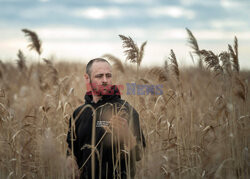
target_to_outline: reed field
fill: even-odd
[[[143,159],[136,164],[137,170],[135,178],[236,178],[248,179],[250,174],[250,156],[249,152],[250,136],[250,104],[248,84],[250,80],[250,71],[242,71],[239,64],[238,41],[236,37],[226,51],[216,54],[208,49],[203,49],[199,46],[198,41],[189,29],[187,29],[187,41],[190,46],[190,53],[196,65],[192,67],[178,67],[178,54],[174,54],[174,49],[166,52],[167,58],[162,61],[162,67],[141,67],[146,41],[139,48],[132,38],[121,35],[121,50],[125,51],[124,59],[117,58],[112,54],[104,54],[103,58],[109,60],[113,67],[113,84],[123,85],[122,98],[128,101],[140,113],[140,121],[147,145],[143,154]],[[44,178],[59,179],[68,178],[69,172],[66,166],[66,154],[67,146],[66,139],[70,118],[75,108],[84,103],[84,97],[86,90],[83,76],[85,72],[85,64],[78,62],[67,62],[44,57],[42,53],[42,42],[36,33],[27,29],[22,29],[28,40],[27,44],[29,48],[37,53],[37,58],[31,62],[21,50],[17,51],[17,63],[0,61],[0,178]],[[162,85],[162,94],[149,94],[139,95],[127,94],[126,83],[134,83],[146,86]]]

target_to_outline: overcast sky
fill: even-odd
[[[189,28],[197,38],[200,48],[214,51],[216,53],[227,50],[228,44],[233,44],[234,36],[238,36],[239,46],[239,55],[241,68],[250,68],[250,0],[139,0],[0,0],[0,60],[10,59],[15,60],[18,49],[22,49],[27,56],[34,54],[27,49],[27,41],[20,29],[26,28],[36,31],[43,43],[43,52],[42,57],[47,57],[54,55],[59,59],[66,58],[79,60],[85,62],[90,59],[101,56],[106,53],[110,53],[124,60],[125,58],[122,47],[122,43],[118,35],[121,34],[132,37],[138,45],[145,41],[149,42],[145,48],[145,54],[142,65],[147,66],[152,64],[163,65],[165,60],[169,55],[171,48],[175,51],[178,60],[181,65],[192,65],[193,63],[189,55],[190,48],[187,43],[187,34],[185,28]]]

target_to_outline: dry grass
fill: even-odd
[[[207,69],[200,69],[196,67],[179,68],[175,54],[171,50],[170,61],[173,68],[168,69],[168,61],[164,67],[141,68],[138,79],[137,69],[127,64],[123,64],[121,60],[109,55],[114,65],[114,83],[124,85],[123,98],[133,104],[135,96],[126,94],[126,83],[137,82],[141,84],[154,85],[163,84],[163,95],[149,95],[137,96],[135,106],[141,117],[141,123],[147,143],[143,159],[137,165],[137,173],[136,178],[249,178],[250,166],[249,145],[250,113],[250,105],[248,85],[250,78],[250,71],[239,71],[238,49],[238,43],[235,39],[234,50],[229,46],[229,52],[223,52],[219,56],[208,50],[198,50],[201,57],[207,65]],[[66,137],[69,119],[74,109],[81,104],[86,90],[83,79],[85,64],[60,62],[55,63],[45,58],[43,63],[26,65],[24,61],[28,61],[20,51],[18,65],[0,62],[0,162],[0,178],[67,178],[67,172],[65,168],[66,150]],[[136,53],[140,56],[138,48]],[[130,59],[134,59],[133,53]]]

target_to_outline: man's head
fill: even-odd
[[[91,90],[96,93],[101,95],[107,93],[110,88],[112,84],[112,70],[111,66],[107,60],[101,58],[97,58],[90,61],[89,61],[86,67],[86,74],[84,75],[87,85],[87,87],[91,87]]]

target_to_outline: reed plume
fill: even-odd
[[[26,29],[22,29],[22,30],[29,39],[30,43],[28,46],[30,50],[36,49],[35,50],[39,55],[40,56],[42,52],[42,47],[41,49],[42,43],[37,34],[34,32],[30,30]]]
[[[125,72],[124,67],[120,59],[116,57],[111,54],[104,54],[103,57],[108,59],[108,60],[113,62],[114,64],[113,63],[114,68],[115,68],[123,73]]]
[[[223,70],[227,72],[229,76],[231,76],[231,72],[232,68],[231,70],[230,54],[228,52],[224,51],[219,54],[219,58],[222,63],[222,66]]]
[[[144,49],[147,43],[147,41],[143,42],[143,43],[140,48],[140,51],[137,45],[133,40],[131,37],[127,37],[122,35],[119,35],[119,36],[123,42],[123,48],[127,48],[128,49],[124,51],[125,55],[127,55],[126,60],[130,61],[132,63],[137,63],[137,64],[139,67],[142,61],[142,59],[144,55]]]
[[[180,75],[178,64],[176,57],[176,56],[173,50],[171,48],[170,57],[169,58],[171,62],[172,71],[173,71],[178,81],[181,80],[179,79]]]
[[[26,59],[22,51],[20,50],[19,49],[17,56],[18,56],[18,60],[17,61],[18,67],[20,70],[24,70],[27,69],[26,64]]]
[[[139,50],[137,44],[136,45],[131,37],[127,37],[122,35],[119,35],[119,36],[123,42],[123,48],[127,48],[128,49],[124,51],[125,55],[127,55],[126,60],[130,61],[132,63],[138,63]]]
[[[48,68],[47,67],[47,72],[43,75],[45,75],[48,80],[49,78],[50,83],[53,85],[58,85],[59,83],[58,73],[57,69],[56,69],[51,61],[52,60],[50,60],[43,58],[43,59],[46,64]]]
[[[207,68],[213,69],[216,72],[222,72],[223,70],[219,63],[219,59],[217,55],[215,55],[212,51],[202,50],[201,49],[200,53],[207,65]]]
[[[166,72],[163,68],[159,67],[154,67],[150,69],[148,73],[150,77],[151,75],[151,77],[153,76],[158,77],[157,80],[162,82],[163,81],[167,81],[167,76]]]
[[[236,85],[237,85],[235,90],[234,92],[235,96],[236,96],[241,99],[245,102],[247,98],[248,90],[248,86],[242,81],[238,75],[236,76],[235,77],[235,81]]]
[[[200,51],[197,40],[196,39],[192,32],[187,28],[186,29],[186,30],[188,34],[188,42],[190,45],[190,46],[194,51],[194,53],[198,55],[199,59],[199,67],[202,68],[203,66],[201,57],[200,52]]]
[[[169,68],[169,67],[168,63],[167,58],[164,63],[164,67],[165,73],[164,72],[166,80],[168,80]]]
[[[145,41],[141,46],[140,48],[138,61],[139,65],[141,64],[143,56],[144,56],[144,49],[147,43],[147,41]]]
[[[234,72],[235,70],[238,74],[240,70],[238,55],[238,41],[236,36],[235,35],[234,44],[234,50],[231,45],[228,45],[228,47],[230,54],[230,55],[232,59]]]

